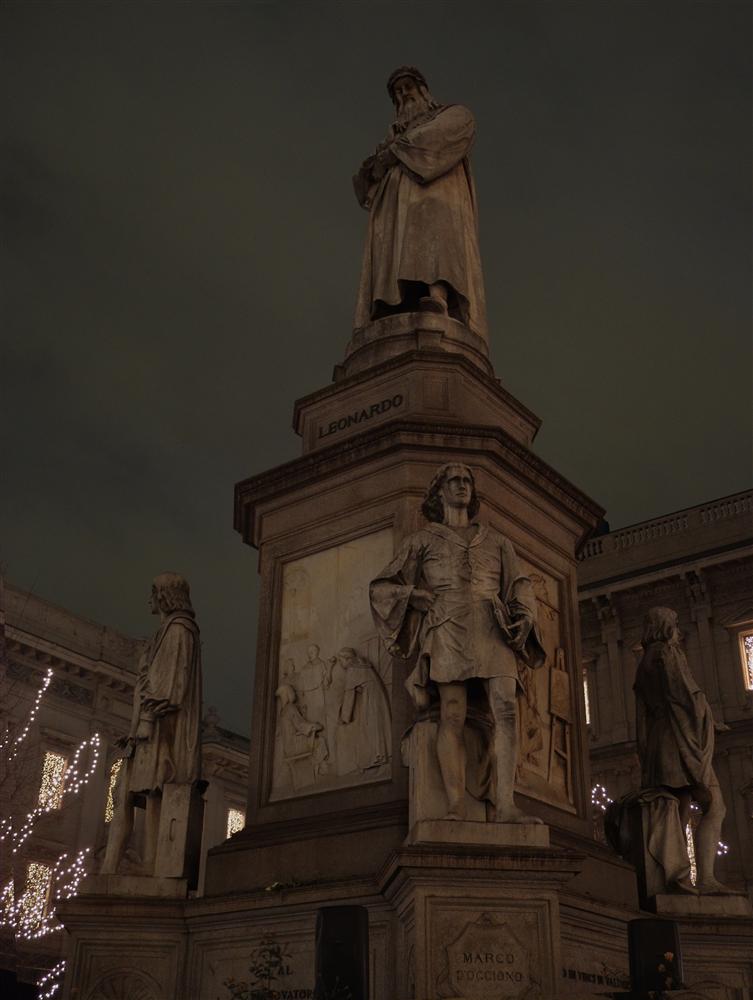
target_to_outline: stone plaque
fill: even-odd
[[[385,529],[285,564],[283,575],[282,612],[276,687],[276,729],[271,800],[377,781],[389,777],[391,754],[391,663],[375,633],[368,598],[369,582],[393,556],[392,529]]]
[[[476,919],[466,922],[456,936],[446,947],[446,957],[437,982],[437,994],[442,997],[494,999],[504,997],[522,997],[538,995],[539,981],[533,970],[531,952],[524,942],[525,931],[531,929],[521,925],[514,931],[511,919],[483,912]]]

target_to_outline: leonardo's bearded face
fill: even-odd
[[[429,103],[426,97],[422,92],[417,81],[413,77],[405,76],[397,79],[392,88],[392,93],[397,113],[397,120],[402,123],[407,123],[428,109]]]

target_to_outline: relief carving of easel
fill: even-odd
[[[557,648],[555,652],[555,661],[550,671],[550,714],[552,718],[549,756],[546,781],[551,782],[556,762],[561,763],[565,778],[565,789],[568,799],[572,801],[572,764],[571,741],[572,705],[570,687],[570,678],[566,668],[563,648]]]

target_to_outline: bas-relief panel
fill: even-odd
[[[385,529],[286,564],[284,568],[276,702],[277,714],[271,800],[362,784],[389,777],[391,753],[391,665],[372,623],[368,594],[370,581],[393,555],[392,529]]]
[[[523,793],[558,806],[572,809],[573,799],[572,774],[572,729],[575,719],[571,693],[572,664],[568,664],[561,638],[560,584],[554,577],[524,560],[519,560],[532,582],[538,606],[538,621],[547,658],[543,667],[532,669],[521,665],[522,696],[518,698],[520,745],[517,785]]]

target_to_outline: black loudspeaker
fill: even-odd
[[[315,979],[314,1000],[369,1000],[369,959],[368,912],[363,906],[334,906],[318,909],[316,927]]]
[[[678,925],[673,921],[662,919],[632,919],[628,924],[628,937],[631,981],[633,991],[648,990],[669,990],[683,985],[682,957]]]

